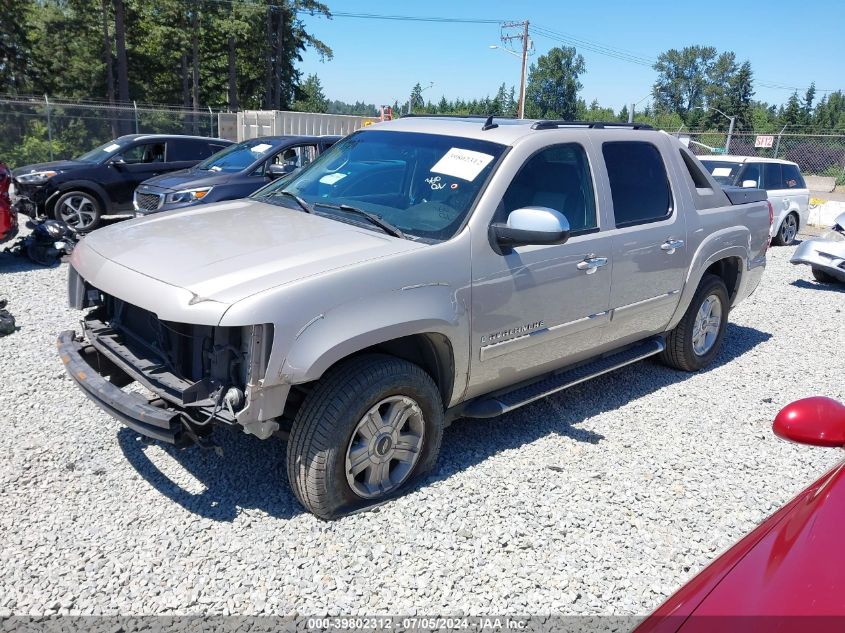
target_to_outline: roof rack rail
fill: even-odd
[[[556,129],[560,127],[583,127],[592,129],[615,128],[624,128],[636,130],[653,130],[654,128],[648,124],[638,123],[616,122],[586,121],[555,119],[557,120],[539,120],[532,124],[531,128],[536,130],[551,129]]]
[[[465,119],[487,119],[491,118],[500,119],[513,119],[515,117],[483,114],[437,114],[415,113],[402,114],[399,118],[417,117],[424,118],[442,118]]]

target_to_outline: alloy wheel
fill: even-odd
[[[792,243],[797,234],[798,230],[797,221],[794,215],[790,213],[784,220],[781,232],[783,243],[787,245]]]
[[[386,494],[396,489],[410,476],[422,453],[425,428],[424,417],[420,406],[413,400],[405,396],[397,395],[385,398],[368,410],[359,422],[353,432],[346,452],[345,469],[348,484],[354,493],[363,498],[375,498]]]
[[[73,195],[63,200],[59,209],[59,215],[62,221],[79,231],[83,231],[94,224],[97,218],[96,203],[88,197],[80,194],[81,195]]]
[[[712,348],[718,336],[722,320],[722,306],[720,298],[714,294],[710,294],[703,302],[697,313],[693,327],[692,340],[694,353],[699,356],[707,354]]]

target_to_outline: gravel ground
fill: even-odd
[[[814,283],[807,268],[788,265],[791,248],[774,249],[760,289],[733,313],[722,353],[710,370],[691,376],[646,361],[492,421],[460,421],[447,429],[438,470],[416,491],[374,511],[327,523],[301,511],[286,483],[283,444],[225,431],[216,432],[225,454],[192,448],[182,452],[144,443],[84,398],[65,373],[53,347],[57,332],[74,327],[80,314],[65,308],[66,267],[42,269],[0,254],[0,297],[6,297],[21,329],[0,343],[0,614],[151,614],[155,613],[280,614],[645,614],[747,531],[840,459],[840,452],[778,442],[769,428],[776,411],[791,400],[818,393],[845,399],[840,372],[845,339],[840,313],[845,306],[843,290]]]

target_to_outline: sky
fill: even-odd
[[[815,81],[819,99],[825,90],[845,89],[845,7],[840,0],[714,2],[647,2],[539,0],[528,2],[489,0],[429,0],[425,2],[394,1],[389,3],[355,0],[323,0],[336,15],[331,19],[303,16],[307,31],[332,47],[334,58],[323,62],[314,51],[307,51],[298,67],[304,75],[317,73],[328,98],[379,105],[406,101],[414,84],[435,84],[423,92],[424,99],[436,102],[444,95],[449,99],[493,96],[502,82],[519,87],[520,59],[489,45],[502,45],[500,24],[432,22],[352,18],[338,14],[347,13],[492,20],[530,21],[530,25],[544,31],[531,34],[535,50],[529,63],[555,46],[575,45],[586,64],[581,97],[618,110],[624,105],[643,100],[638,109],[646,105],[656,75],[650,65],[661,51],[698,44],[734,51],[739,62],[750,60],[755,77],[755,99],[779,104],[785,102],[795,87],[801,97],[811,81]]]

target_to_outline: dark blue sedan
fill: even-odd
[[[269,136],[248,140],[231,146],[215,154],[192,168],[166,174],[145,181],[135,189],[134,202],[136,217],[190,206],[195,204],[244,198],[274,179],[300,170],[342,137],[338,136]]]

